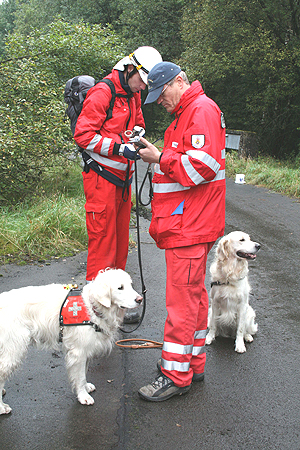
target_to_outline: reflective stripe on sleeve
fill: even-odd
[[[202,177],[194,167],[192,163],[189,158],[190,157],[203,163],[208,167],[215,173],[217,174],[220,168],[220,164],[216,160],[206,153],[202,151],[196,150],[191,150],[186,152],[186,154],[181,156],[181,161],[184,168],[189,178],[197,185],[201,183],[206,180]]]
[[[101,146],[100,153],[101,154],[104,156],[108,156],[108,153],[110,145],[112,141],[110,138],[103,138],[103,141]],[[88,151],[93,151],[96,146],[100,141],[102,138],[103,137],[99,134],[96,134],[92,140],[91,140],[86,149]]]
[[[188,362],[181,363],[176,361],[168,361],[162,358],[161,363],[161,367],[162,367],[166,370],[170,371],[175,370],[181,372],[185,372],[189,371],[190,365],[190,363]]]
[[[215,178],[213,180],[209,181],[202,182],[204,183],[203,184],[211,183],[211,182],[223,180],[225,179],[225,170],[220,170],[217,174]]]
[[[189,178],[193,181],[196,186],[206,180],[198,173],[189,160],[189,157],[186,155],[182,155],[181,157],[181,161],[184,168]]]
[[[97,134],[96,134],[92,140],[91,140],[86,149],[86,150],[93,151],[93,150],[98,143],[99,143],[101,139],[101,135]]]
[[[217,173],[220,168],[220,165],[212,156],[205,152],[198,150],[190,150],[188,151],[187,151],[185,156],[187,155],[197,160],[202,162],[207,166],[214,172]]]
[[[104,138],[103,141],[101,148],[101,152],[100,150],[101,155],[106,156],[108,156],[108,154],[111,142],[112,142],[112,139],[108,138]]]

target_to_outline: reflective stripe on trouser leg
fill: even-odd
[[[128,253],[130,212],[131,206],[130,195],[127,203],[122,200],[122,188],[114,185],[91,170],[87,174],[83,171],[84,189],[86,200],[85,208],[86,210],[86,221],[88,236],[88,246],[87,271],[86,279],[91,280],[96,277],[99,270],[103,270],[108,267],[125,269]]]
[[[193,373],[203,373],[206,359],[205,348],[205,340],[207,324],[208,298],[204,283],[206,268],[207,254],[213,244],[198,244],[194,246],[171,249],[166,250],[167,275],[166,298],[166,305],[168,313],[165,325],[162,355],[162,371],[179,386],[185,386],[191,384]]]

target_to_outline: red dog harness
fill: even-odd
[[[81,294],[81,291],[78,289],[71,288],[66,297],[61,307],[60,312],[59,319],[60,325],[59,342],[62,342],[63,334],[63,327],[68,326],[89,325],[93,327],[97,332],[101,332],[102,330],[99,326],[90,320],[90,315],[85,304]]]

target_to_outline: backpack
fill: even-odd
[[[86,95],[89,89],[97,84],[94,78],[90,76],[86,75],[81,76],[77,76],[73,78],[68,80],[65,87],[64,96],[64,102],[68,104],[65,114],[69,117],[70,121],[70,125],[72,133],[74,136],[77,120],[81,112]],[[106,115],[106,120],[111,118],[116,95],[115,87],[112,81],[108,79],[103,79],[97,82],[102,82],[108,85],[111,91],[112,96],[109,108]]]

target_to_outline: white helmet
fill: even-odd
[[[147,46],[142,46],[129,55],[120,60],[114,67],[114,69],[124,71],[127,65],[132,64],[137,70],[143,82],[147,85],[147,78],[150,71],[157,63],[162,62],[162,58],[159,52],[155,48]]]

